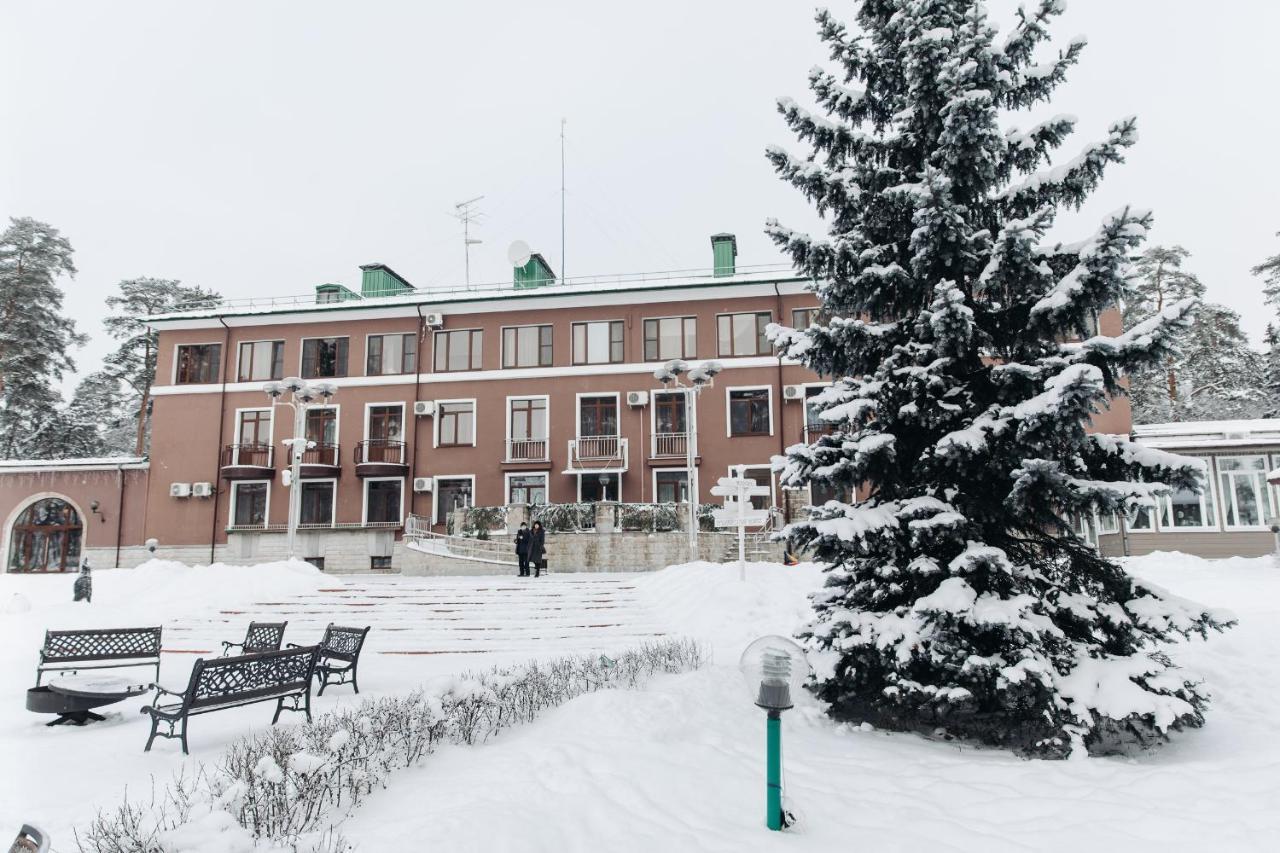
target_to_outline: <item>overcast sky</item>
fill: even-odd
[[[228,296],[305,293],[326,280],[357,286],[361,262],[385,261],[418,286],[461,284],[464,266],[460,226],[449,216],[455,202],[484,194],[472,258],[472,282],[508,281],[507,245],[522,238],[571,275],[708,267],[712,232],[736,232],[742,265],[782,261],[761,230],[767,216],[807,228],[813,221],[801,197],[775,178],[761,151],[770,142],[796,147],[773,108],[778,94],[807,101],[806,69],[826,58],[815,36],[810,3],[651,0],[640,5],[591,2],[274,2],[162,3],[1,1],[0,74],[10,88],[0,102],[0,215],[31,215],[59,227],[75,247],[79,275],[67,284],[70,312],[94,339],[79,359],[90,370],[110,345],[101,331],[102,301],[120,279],[150,274],[212,288]],[[1082,120],[1068,153],[1101,136],[1110,120],[1137,114],[1141,142],[1084,209],[1059,223],[1061,237],[1085,236],[1105,213],[1127,203],[1155,209],[1153,242],[1185,245],[1212,298],[1238,310],[1256,341],[1269,317],[1249,268],[1280,248],[1277,84],[1280,80],[1280,4],[1269,0],[1072,0],[1056,31],[1059,42],[1084,32],[1091,46],[1047,113],[1072,112]],[[560,118],[567,118],[567,259],[560,254]],[[995,0],[992,14],[1004,21],[1016,4]],[[832,0],[831,8],[851,19],[852,5]]]

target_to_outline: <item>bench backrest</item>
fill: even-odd
[[[242,653],[246,654],[280,650],[288,621],[279,623],[251,622],[245,636]]]
[[[211,705],[251,701],[268,696],[280,695],[307,689],[312,677],[318,648],[313,646],[215,659],[197,659],[184,698],[184,705],[189,711]]]
[[[100,660],[118,660],[144,658],[158,658],[160,654],[162,627],[135,628],[47,631],[40,655],[41,663],[67,663]]]
[[[357,661],[370,626],[362,628],[339,626],[328,624],[320,646],[321,656],[333,659],[353,662]]]

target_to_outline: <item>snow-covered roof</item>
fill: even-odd
[[[0,460],[0,475],[15,473],[26,473],[50,471],[114,470],[118,468],[132,469],[149,467],[148,457],[126,456],[128,457],[109,457],[54,459],[10,460]]]
[[[1141,425],[1134,425],[1133,432],[1136,440],[1149,446],[1169,448],[1204,448],[1250,446],[1269,444],[1280,444],[1280,419],[1240,419],[1242,420],[1196,421]]]

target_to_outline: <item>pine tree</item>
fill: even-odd
[[[1049,159],[1073,130],[1075,118],[1059,115],[1023,131],[1001,128],[1001,117],[1047,101],[1085,46],[1077,39],[1043,63],[1034,60],[1061,0],[1043,0],[1000,41],[978,0],[867,0],[858,7],[856,36],[823,10],[816,19],[837,73],[815,68],[808,77],[820,114],[784,97],[777,106],[794,133],[813,150],[804,157],[769,148],[775,169],[814,203],[830,229],[824,240],[769,222],[768,232],[809,280],[830,320],[804,331],[775,327],[770,331],[782,352],[833,380],[819,398],[834,431],[810,445],[794,445],[778,463],[783,485],[869,492],[859,504],[829,501],[786,532],[828,567],[826,588],[814,597],[815,621],[803,635],[816,661],[815,691],[835,717],[903,730],[946,732],[1039,756],[1062,757],[1080,745],[1097,754],[1158,742],[1168,730],[1202,725],[1207,696],[1160,648],[1160,642],[1225,626],[1224,619],[1134,580],[1066,529],[1072,515],[1149,504],[1172,485],[1195,489],[1199,464],[1113,436],[1086,433],[1085,422],[1121,392],[1125,372],[1162,362],[1185,325],[1195,299],[1176,301],[1117,337],[1087,334],[1094,314],[1120,302],[1129,258],[1149,229],[1150,213],[1124,207],[1107,217],[1095,234],[1072,244],[1044,239],[1060,208],[1077,208],[1136,139],[1135,119],[1114,122],[1107,138],[1053,168]]]
[[[105,363],[109,372],[130,388],[135,400],[135,430],[133,453],[138,456],[145,455],[149,443],[149,425],[152,400],[151,389],[154,382],[157,350],[157,334],[146,326],[145,317],[181,309],[195,309],[214,306],[222,299],[218,294],[196,287],[184,286],[179,281],[141,277],[120,282],[118,295],[107,297],[107,306],[114,313],[103,321],[108,333],[121,342],[116,350],[106,357]]]
[[[1280,418],[1280,332],[1273,323],[1268,323],[1264,335],[1264,342],[1268,348],[1262,359],[1262,391],[1265,401],[1261,415],[1267,418]]]
[[[47,419],[62,401],[55,384],[67,373],[76,369],[69,350],[84,343],[86,337],[76,332],[74,322],[62,314],[63,293],[57,279],[62,275],[75,275],[71,244],[52,226],[27,217],[11,218],[9,227],[0,236],[0,458],[27,456],[35,434],[48,426]]]
[[[1266,302],[1280,314],[1280,253],[1269,257],[1260,264],[1252,268],[1253,275],[1262,277],[1264,281],[1263,291]],[[1280,236],[1279,231],[1276,236]]]

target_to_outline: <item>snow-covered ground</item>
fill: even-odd
[[[0,775],[0,829],[31,819],[53,831],[57,849],[74,849],[69,831],[128,790],[135,799],[184,765],[175,743],[161,741],[149,755],[141,752],[147,728],[137,699],[112,707],[108,721],[85,727],[44,728],[45,718],[23,711],[23,692],[33,681],[36,649],[46,626],[165,624],[164,684],[181,687],[194,657],[240,637],[249,618],[288,617],[287,641],[313,640],[328,621],[374,626],[361,675],[363,695],[401,693],[433,675],[566,652],[619,649],[657,635],[691,635],[711,645],[715,663],[701,672],[657,679],[647,689],[586,695],[480,747],[443,749],[372,797],[344,828],[361,850],[544,851],[863,849],[888,850],[1271,849],[1280,835],[1280,607],[1280,572],[1266,559],[1210,562],[1164,553],[1130,561],[1131,570],[1181,595],[1235,611],[1241,624],[1223,636],[1177,647],[1177,658],[1204,676],[1216,695],[1206,726],[1143,758],[1035,762],[949,743],[833,725],[809,699],[784,716],[786,790],[803,823],[793,832],[774,834],[763,829],[763,714],[754,708],[734,666],[741,648],[759,634],[791,631],[807,614],[806,594],[822,579],[816,568],[752,565],[745,585],[732,566],[690,565],[645,575],[556,575],[546,578],[335,579],[294,565],[186,569],[170,565],[96,573],[94,605],[72,605],[69,578],[0,576],[0,612],[17,592],[32,606],[29,611],[0,613],[0,753],[9,772]],[[191,728],[192,761],[212,760],[233,737],[269,723],[271,707],[261,705],[195,718]],[[315,702],[320,711],[353,701],[350,690],[337,688]]]

